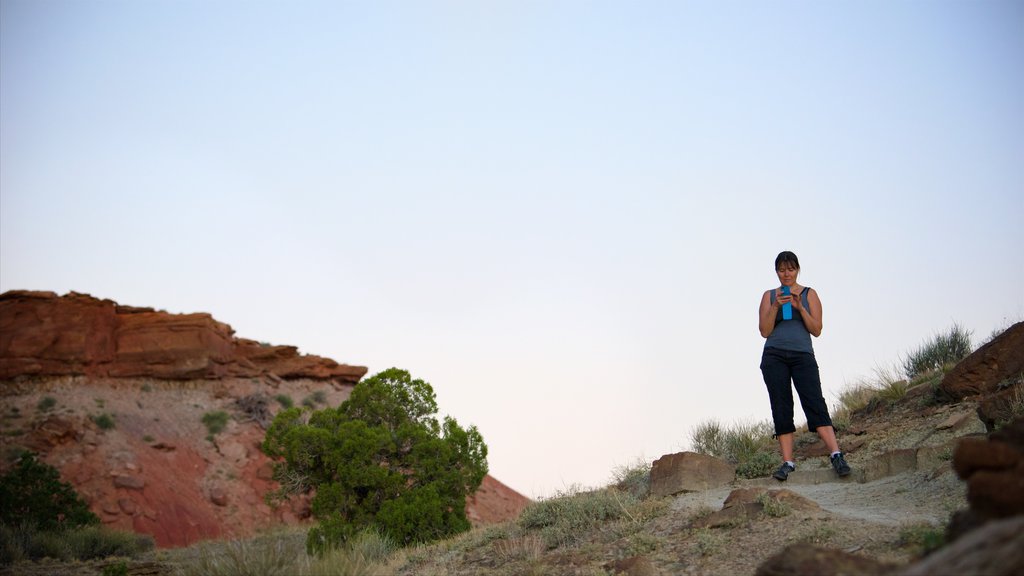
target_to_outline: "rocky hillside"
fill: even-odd
[[[616,486],[566,495],[530,505],[517,520],[475,531],[424,550],[391,556],[380,573],[470,575],[542,574],[713,575],[803,576],[992,574],[1006,576],[1024,574],[1024,323],[1018,323],[956,365],[943,376],[906,384],[899,396],[877,397],[852,415],[838,433],[854,473],[840,480],[828,465],[827,451],[814,433],[804,431],[797,435],[797,469],[784,484],[769,477],[744,479],[727,462],[691,452],[666,455],[654,462],[648,474],[629,474]]]
[[[304,524],[310,518],[309,500],[297,500],[287,507],[271,509],[262,498],[275,484],[271,479],[271,463],[259,448],[265,429],[277,411],[287,405],[337,406],[368,369],[300,353],[293,346],[272,346],[234,336],[232,328],[206,314],[172,314],[147,308],[130,307],[82,294],[14,291],[0,295],[0,431],[4,438],[0,472],[6,471],[12,455],[25,448],[37,452],[83,495],[106,525],[152,535],[160,547],[175,547],[210,538],[246,536],[272,526]],[[516,516],[529,500],[490,476],[467,503],[467,515],[476,524],[499,522]]]

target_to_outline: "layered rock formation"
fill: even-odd
[[[295,347],[263,345],[252,340],[235,338],[231,327],[204,313],[172,314],[151,309],[119,305],[115,302],[72,292],[62,297],[50,292],[10,291],[0,295],[0,381],[25,376],[147,377],[177,380],[272,376],[286,379],[306,378],[354,384],[367,372],[365,367],[340,364],[328,358],[299,354]]]
[[[180,546],[208,538],[245,536],[274,526],[302,524],[310,519],[309,497],[295,498],[284,506],[270,507],[263,497],[277,486],[272,479],[272,461],[260,450],[265,428],[278,410],[294,403],[316,408],[340,405],[367,369],[316,356],[300,355],[293,346],[271,346],[236,337],[231,327],[206,314],[175,314],[126,306],[74,292],[62,297],[48,292],[8,292],[0,296],[0,424],[5,442],[0,472],[5,472],[14,453],[26,449],[38,453],[45,462],[58,468],[106,525],[152,535],[160,547]],[[530,500],[489,476],[467,503],[467,516],[475,525],[499,522],[517,516]]]

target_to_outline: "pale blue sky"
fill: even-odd
[[[824,335],[815,342],[827,398],[958,321],[981,339],[1007,322],[1024,318],[1024,8],[1021,2],[264,2],[0,0],[0,289],[72,290],[173,312],[207,311],[245,336],[379,370],[399,366],[434,384],[442,412],[479,427],[491,449],[491,473],[527,496],[545,496],[574,484],[604,485],[616,466],[685,449],[691,428],[703,420],[763,420],[771,416],[760,375],[756,310],[761,292],[777,283],[771,265],[779,250],[793,250],[802,258],[802,283],[818,288],[824,307]]]

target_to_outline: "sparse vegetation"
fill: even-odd
[[[909,546],[914,547],[918,554],[927,554],[941,547],[945,542],[945,529],[940,526],[936,526],[925,523],[917,523],[904,526],[900,532],[900,543],[905,546]]]
[[[303,398],[302,405],[310,409],[315,409],[319,406],[327,403],[326,393],[320,389]]]
[[[598,524],[623,517],[625,506],[637,503],[635,497],[625,494],[619,496],[613,493],[613,489],[604,489],[589,491],[582,491],[576,486],[551,498],[532,503],[521,513],[518,523],[521,528],[528,530],[538,530],[547,547],[554,548],[574,543],[584,533]]]
[[[387,539],[372,531],[359,533],[344,545],[320,555],[309,555],[305,549],[305,532],[292,530],[274,532],[247,539],[206,542],[195,547],[195,553],[177,567],[176,576],[238,576],[254,574],[301,576],[374,576],[386,572],[381,565],[395,549],[394,545]]]
[[[717,554],[720,550],[725,542],[725,536],[720,532],[705,528],[701,528],[695,532],[695,541],[697,549],[701,556],[711,556]]]
[[[215,436],[224,430],[229,420],[229,415],[225,412],[220,410],[205,413],[202,418],[202,423],[205,425],[210,436]]]
[[[931,341],[926,342],[905,357],[903,361],[903,370],[907,380],[912,380],[918,376],[927,372],[944,370],[948,366],[952,366],[971,353],[971,332],[954,323],[948,332],[936,334]]]
[[[651,464],[641,460],[638,460],[632,464],[618,467],[613,471],[613,486],[620,490],[628,493],[638,499],[646,498],[650,491],[650,478]]]
[[[91,416],[91,420],[102,430],[106,431],[115,428],[116,424],[113,416],[107,413],[101,413],[103,414]]]
[[[763,514],[769,517],[775,518],[787,516],[792,513],[792,508],[786,503],[774,497],[766,491],[758,495],[756,500],[762,507]]]
[[[37,409],[41,412],[46,412],[51,410],[57,403],[56,399],[50,396],[45,396],[37,405]]]
[[[278,394],[275,398],[282,407],[286,409],[294,407],[294,402],[291,397],[285,394]]]
[[[777,459],[774,455],[775,447],[772,437],[773,425],[770,421],[736,423],[726,428],[717,422],[710,420],[699,423],[691,432],[691,446],[694,451],[723,459],[737,467],[737,474],[746,478],[765,476],[770,473]]]

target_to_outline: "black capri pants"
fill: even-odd
[[[794,417],[794,406],[792,388],[796,388],[802,408],[807,420],[809,430],[815,430],[822,426],[831,426],[832,422],[822,392],[818,366],[813,353],[784,350],[773,348],[764,348],[760,367],[769,395],[776,436],[795,432]]]

